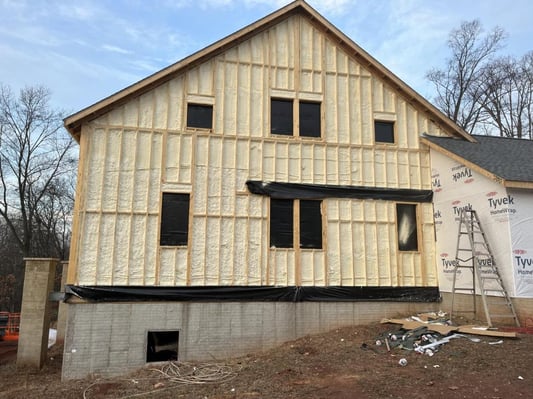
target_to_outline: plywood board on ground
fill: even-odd
[[[402,319],[382,319],[381,323],[401,324],[404,329],[410,330],[424,326],[428,328],[428,330],[437,332],[443,335],[447,335],[451,332],[459,330],[457,326],[451,326],[442,324],[430,323],[424,323],[412,320]]]
[[[410,330],[424,326],[429,330],[437,332],[443,335],[447,335],[451,332],[456,332],[468,334],[488,336],[510,338],[516,338],[517,336],[515,332],[508,332],[490,329],[483,327],[472,325],[458,326],[454,326],[432,323],[426,323],[405,319],[382,319],[381,323],[401,324],[404,329]]]

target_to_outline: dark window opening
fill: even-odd
[[[293,135],[293,101],[291,100],[271,99],[271,134],[288,135]]]
[[[160,246],[170,246],[187,245],[188,241],[189,213],[189,194],[169,193],[163,193],[162,202],[160,241]]]
[[[394,122],[379,121],[375,121],[375,141],[385,143],[395,143],[394,136]]]
[[[305,102],[301,101],[299,104],[299,135],[309,137],[321,137],[321,116],[320,111],[321,107],[320,103],[310,102]]]
[[[188,103],[187,106],[187,127],[196,128],[212,129],[213,113],[213,105],[192,104]]]
[[[315,200],[300,200],[300,248],[305,248],[322,249],[322,224],[321,201]]]
[[[287,248],[293,248],[293,200],[277,199],[271,199],[270,204],[270,247]]]
[[[412,204],[396,204],[397,216],[398,245],[399,251],[418,251],[417,215],[416,217],[417,206]]]
[[[294,248],[294,211],[295,201],[284,199],[270,199],[270,247],[275,248]],[[296,203],[299,204],[299,236],[296,241],[300,248],[317,249],[322,249],[322,223],[321,200],[301,200]]]
[[[146,357],[146,362],[174,361],[178,360],[179,331],[148,331]]]

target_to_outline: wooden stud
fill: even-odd
[[[90,125],[85,125],[82,129],[79,140],[80,144],[76,188],[73,214],[72,233],[72,237],[70,245],[69,264],[67,275],[67,284],[79,284],[78,265],[79,261],[80,243],[78,239],[80,237],[84,227],[84,222],[86,210],[86,196],[88,179],[86,179],[88,173],[86,169],[87,165],[87,159],[90,146],[89,135],[92,130]]]
[[[427,153],[427,149],[389,148],[383,150],[385,166],[383,176],[377,176],[375,166],[366,177],[363,171],[365,165],[364,160],[374,158],[376,152],[374,144],[367,142],[368,133],[363,133],[364,126],[368,131],[368,125],[371,121],[367,120],[375,107],[388,108],[394,106],[386,102],[391,100],[388,86],[381,81],[375,81],[376,87],[372,87],[368,90],[372,96],[376,95],[376,104],[369,104],[370,110],[366,109],[352,97],[348,97],[346,106],[347,110],[354,110],[359,107],[360,118],[352,120],[343,113],[338,113],[330,125],[337,127],[346,127],[348,133],[354,140],[349,143],[342,143],[342,137],[328,137],[334,139],[327,144],[324,137],[327,133],[325,118],[328,106],[323,99],[321,120],[323,129],[321,141],[316,141],[311,144],[312,153],[322,152],[326,154],[323,159],[325,176],[316,175],[320,170],[320,163],[310,162],[311,173],[310,177],[311,183],[324,183],[337,184],[347,182],[357,185],[375,185],[383,179],[384,186],[400,186],[400,168],[387,169],[389,162],[398,165],[399,153],[405,153],[407,158],[407,171],[413,166],[418,166],[417,173],[426,173],[420,170],[420,157]],[[242,132],[238,125],[244,124],[251,128],[252,120],[249,111],[247,116],[240,116],[240,110],[249,110],[254,106],[258,104],[263,111],[260,122],[265,137],[245,138],[249,150],[252,145],[263,146],[268,143],[273,143],[275,159],[279,160],[278,169],[266,163],[258,164],[254,159],[248,158],[248,168],[263,179],[272,171],[277,180],[302,179],[301,170],[294,170],[288,167],[289,159],[281,156],[289,147],[299,142],[293,138],[269,137],[269,98],[268,94],[271,87],[289,89],[293,89],[295,99],[299,99],[302,88],[303,70],[303,55],[300,44],[304,30],[308,28],[306,20],[299,17],[292,21],[294,25],[291,33],[294,37],[292,53],[288,51],[287,55],[294,54],[293,65],[289,65],[289,69],[278,65],[271,65],[269,60],[275,61],[281,54],[275,52],[274,45],[269,53],[268,44],[276,34],[280,36],[285,32],[268,31],[263,34],[263,58],[264,64],[259,64],[262,68],[261,83],[265,90],[261,101],[256,103],[251,96],[244,105],[241,98],[237,97],[236,111],[233,115],[234,119],[238,117],[243,118],[235,127],[235,136],[239,136]],[[339,90],[352,92],[352,77],[354,77],[353,84],[359,87],[359,95],[363,96],[363,79],[360,75],[356,75],[345,54],[339,49],[332,47],[333,53],[332,63],[337,66],[337,72],[332,72],[336,77],[345,76],[345,82],[341,87],[331,86],[326,94],[326,58],[327,46],[333,46],[324,36],[314,35],[312,44],[320,47],[322,56],[315,65],[313,54],[310,55],[312,64],[311,73],[316,72],[320,74],[320,90],[325,99],[332,100],[331,95],[338,98]],[[214,117],[213,132],[200,131],[192,132],[186,132],[186,119],[182,117],[182,131],[172,133],[180,133],[180,152],[187,149],[185,144],[191,136],[192,164],[188,183],[193,187],[197,188],[197,184],[205,184],[198,180],[196,161],[197,151],[203,150],[197,146],[205,140],[209,148],[214,145],[213,136],[223,135],[220,139],[223,152],[221,160],[212,165],[212,154],[208,156],[207,175],[211,175],[214,169],[220,168],[223,177],[224,166],[225,148],[232,145],[236,146],[241,137],[230,143],[226,127],[218,122],[222,118]],[[231,274],[232,283],[243,282],[248,285],[250,278],[250,270],[247,266],[251,256],[251,248],[249,242],[252,227],[250,222],[257,220],[255,216],[248,216],[246,220],[248,228],[248,238],[245,242],[245,276],[238,275],[235,265],[235,259],[227,265],[223,264],[221,243],[223,239],[222,234],[222,225],[227,216],[223,213],[220,205],[220,214],[211,215],[207,209],[195,210],[194,190],[191,194],[189,234],[191,244],[194,240],[192,227],[195,218],[204,220],[207,226],[211,218],[216,218],[220,231],[218,240],[219,266],[219,284],[222,272]],[[211,91],[215,86],[216,79],[227,79],[223,71],[226,67],[237,74],[237,83],[244,79],[250,86],[253,75],[251,68],[243,67],[254,64],[251,59],[244,59],[243,49],[237,49],[237,61],[227,59],[217,63],[212,63],[210,72],[211,78]],[[317,260],[320,255],[324,270],[324,284],[328,285],[332,277],[328,270],[327,251],[340,251],[343,227],[341,222],[331,222],[333,229],[337,229],[339,237],[336,249],[331,247],[333,242],[328,243],[327,232],[328,228],[327,205],[328,201],[324,200],[322,204],[323,220],[323,246],[322,255],[317,251],[312,251],[313,264],[319,264]],[[270,250],[267,239],[261,245],[260,254],[262,283],[278,283],[281,275],[279,266],[277,262],[282,256],[277,256],[281,250]],[[312,276],[303,277],[301,252],[296,238],[294,247],[298,247],[294,254],[295,281],[301,283],[312,278],[315,284],[320,284],[317,280],[319,275],[313,265]],[[363,240],[377,239],[380,229],[385,222],[374,220],[363,210],[363,224],[374,230],[363,233]],[[371,244],[365,241],[364,246],[365,250],[364,257],[378,256],[378,260],[389,264],[390,274],[394,273],[392,264],[394,255],[399,256],[398,252],[391,247],[388,254],[381,258],[379,254],[370,253],[375,250],[366,246]],[[168,183],[167,168],[167,148],[168,133],[163,131],[161,162],[161,183]],[[339,278],[341,282],[350,280],[354,283],[361,278],[355,270],[355,265],[343,271],[343,259],[340,260]],[[376,273],[372,270],[363,270],[364,277],[366,281],[375,274],[379,282],[387,280],[393,282],[393,276],[384,274],[384,270],[377,267]],[[193,284],[192,277],[192,244],[187,247],[187,285]],[[406,131],[412,110],[406,108],[405,104],[397,103]],[[361,221],[354,221],[352,215],[350,225],[352,233],[351,252],[354,253],[354,240],[362,238],[356,236],[356,226],[360,226]],[[227,98],[219,96],[215,105],[215,113],[222,112],[226,107]],[[327,161],[334,156],[345,152],[349,153],[349,159],[343,159],[342,163],[337,161],[328,165]],[[414,256],[408,256],[396,261],[396,272],[400,272],[401,268],[407,266],[409,261]],[[269,233],[269,211],[263,213],[259,218]],[[424,185],[426,180],[419,175],[413,179],[408,181],[409,185]],[[157,182],[153,182],[149,178],[146,203],[148,207],[151,189],[157,189]],[[190,91],[194,85],[188,83],[193,77],[184,76],[184,95]],[[160,249],[157,253],[156,281],[160,282]],[[296,100],[294,104],[295,110],[295,132],[298,132],[298,105]],[[291,81],[285,79],[292,67],[294,71],[294,82],[291,88]],[[184,183],[186,174],[182,173],[180,163],[178,178],[178,183]],[[214,278],[204,268],[204,283]],[[148,208],[145,215],[146,224],[150,223],[150,218],[153,214]],[[295,217],[295,235],[299,236],[299,218]],[[156,158],[153,142],[150,147],[150,159]],[[180,105],[184,116],[186,112],[186,100]],[[109,214],[107,210],[100,209],[99,217]],[[348,169],[358,171],[348,175],[347,170],[343,165],[348,165]],[[121,210],[117,209],[115,223],[118,223],[118,215],[123,214]],[[350,200],[351,206],[350,210],[353,214],[353,205],[358,200]],[[234,163],[237,164],[237,151],[234,151]],[[204,231],[204,239],[207,243],[207,227]],[[130,214],[131,218],[138,213],[131,210]],[[303,151],[304,144],[300,144],[299,153]],[[358,165],[353,165],[354,159],[359,159]],[[168,101],[170,97],[168,87],[166,93]],[[311,87],[316,88],[313,77]],[[360,153],[359,157],[353,157],[353,153]],[[219,187],[218,195],[221,195],[223,189]],[[238,223],[238,218],[234,217],[233,223]],[[284,255],[289,260],[289,250]],[[194,276],[198,275],[199,270],[195,270]],[[209,190],[206,185],[206,199]],[[268,200],[264,199],[262,203],[267,204]],[[373,203],[375,213],[377,204]],[[167,128],[170,123],[167,116]],[[339,206],[338,200],[333,206]],[[365,207],[365,202],[361,202],[361,206]],[[251,86],[243,89],[252,90]],[[138,170],[133,175],[134,181]],[[409,267],[414,267],[412,260]],[[148,279],[144,273],[143,280]],[[358,131],[357,135],[353,135],[354,131]],[[235,187],[241,191],[243,187]],[[418,233],[422,235],[422,227]],[[390,245],[396,244],[389,240]],[[345,274],[348,270],[352,274]],[[140,131],[135,134],[139,137]],[[155,121],[154,115],[151,122]],[[103,126],[109,127],[104,122]],[[295,210],[300,208],[295,205]],[[152,135],[157,134],[153,130]],[[155,113],[155,103],[153,107]],[[175,281],[177,275],[175,271]]]
[[[293,202],[293,243],[295,262],[295,285],[300,286],[302,285],[302,279],[301,258],[300,237],[301,233],[300,228],[300,200],[296,198]]]

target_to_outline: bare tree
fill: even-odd
[[[505,36],[505,32],[500,28],[496,27],[485,36],[482,36],[482,26],[478,19],[468,22],[463,22],[459,28],[452,31],[449,36],[448,45],[452,53],[451,58],[447,60],[445,69],[432,69],[426,74],[426,78],[433,83],[437,91],[437,95],[434,101],[439,109],[466,131],[473,132],[483,116],[482,111],[482,102],[485,98],[482,85],[485,68],[497,51],[502,47]]]
[[[486,115],[486,124],[496,129],[500,136],[532,139],[533,119],[533,51],[518,60],[512,57],[505,57],[497,60],[487,66],[482,84],[484,91],[483,111]]]
[[[23,261],[23,257],[19,247],[17,246],[10,230],[4,221],[0,219],[0,311],[8,311],[13,312],[20,308],[22,296],[22,290],[24,275],[24,268],[20,267]]]
[[[56,213],[59,195],[66,195],[57,188],[64,186],[63,181],[75,170],[75,158],[73,152],[73,142],[63,129],[61,112],[53,109],[49,106],[50,93],[48,89],[39,86],[23,88],[17,98],[8,86],[0,86],[0,216],[6,223],[23,256],[58,256],[57,249],[49,239],[43,238],[43,231],[53,235],[61,233],[65,226],[57,224],[59,220],[49,220],[58,217]],[[44,239],[47,243],[44,249],[41,245]],[[68,203],[62,197],[62,204]]]
[[[71,216],[74,202],[74,188],[73,186],[74,180],[70,179],[60,178],[52,183],[43,197],[36,218],[36,230],[34,251],[39,254],[53,253],[61,259],[66,259],[69,253]]]

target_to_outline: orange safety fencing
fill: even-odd
[[[20,313],[0,312],[0,339],[9,340],[14,340],[18,339],[19,332],[20,326]]]

